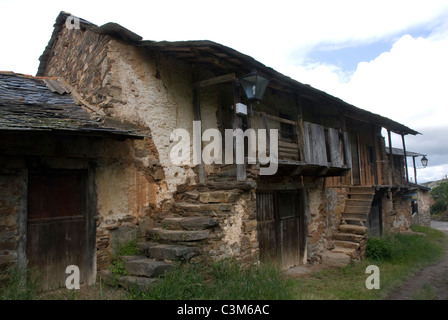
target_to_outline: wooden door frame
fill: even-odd
[[[46,168],[44,169],[65,170],[86,170],[86,200],[85,198],[86,206],[85,214],[86,222],[86,248],[85,257],[87,266],[85,284],[90,285],[95,283],[96,275],[96,222],[97,218],[96,209],[95,180],[95,171],[93,167],[77,166],[73,167],[56,167]],[[18,214],[18,229],[19,237],[17,253],[17,264],[20,269],[25,270],[27,269],[27,255],[26,251],[27,239],[27,231],[28,201],[28,185],[29,169],[25,168],[20,170],[20,187],[21,193]],[[40,168],[32,168],[32,170],[38,169]]]
[[[273,205],[274,211],[273,215],[276,226],[276,235],[277,241],[281,242],[282,236],[282,220],[280,216],[278,194],[284,192],[290,192],[297,191],[296,206],[297,210],[296,214],[292,217],[298,220],[298,233],[297,237],[299,249],[299,263],[302,264],[304,259],[306,255],[306,218],[305,220],[306,212],[306,189],[290,189],[268,190],[264,190],[260,189],[262,190],[257,190],[257,193],[268,193],[273,194]],[[284,248],[281,246],[281,251],[277,257],[281,261],[279,261],[282,266],[283,252]],[[258,213],[257,218],[258,220]]]

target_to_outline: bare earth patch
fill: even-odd
[[[413,299],[418,300],[422,299],[437,300],[448,300],[448,250],[447,250],[443,259],[436,264],[425,268],[411,278],[406,281],[390,295],[387,300],[409,300]],[[448,235],[448,222],[442,221],[431,221],[431,227],[442,231]]]

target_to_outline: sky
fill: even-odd
[[[406,136],[406,150],[428,155],[429,163],[424,169],[417,158],[417,177],[419,183],[442,179],[448,174],[448,99],[448,0],[386,0],[365,1],[357,0],[278,0],[274,1],[256,0],[228,0],[224,1],[204,0],[95,1],[75,0],[40,1],[0,0],[0,27],[1,33],[0,70],[35,75],[39,64],[38,60],[50,38],[55,20],[60,11],[65,11],[99,25],[114,21],[146,39],[159,41],[210,40],[231,47],[296,80],[324,91],[360,108],[379,114],[406,125],[423,134],[415,136]],[[402,148],[401,136],[393,134],[392,146]],[[409,175],[414,179],[411,157]]]

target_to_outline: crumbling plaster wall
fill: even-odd
[[[414,219],[416,224],[430,227],[431,225],[431,217],[430,213],[431,201],[431,197],[429,191],[423,190],[419,190],[418,193],[418,215],[419,216]]]
[[[319,261],[323,252],[333,247],[333,235],[338,229],[341,220],[341,216],[344,209],[345,201],[347,194],[347,188],[340,187],[332,188],[327,188],[316,187],[307,189],[307,206],[306,213],[307,235],[307,259],[310,261]]]
[[[411,202],[410,198],[406,196],[399,192],[388,192],[388,196],[382,197],[383,230],[385,234],[397,233],[409,230],[411,224],[412,218]]]
[[[84,103],[99,117],[111,119],[121,125],[130,124],[136,125],[148,134],[148,138],[127,143],[125,148],[115,145],[105,146],[102,156],[104,162],[96,171],[97,206],[99,215],[97,225],[97,252],[98,270],[106,267],[114,248],[114,241],[135,236],[139,230],[156,226],[160,219],[170,214],[191,215],[211,215],[219,221],[219,228],[210,231],[211,235],[204,249],[212,258],[236,257],[241,260],[257,261],[258,248],[255,212],[255,193],[250,191],[239,192],[237,187],[233,190],[240,195],[230,203],[195,199],[196,209],[178,210],[174,207],[175,199],[181,202],[190,197],[184,193],[196,189],[196,174],[191,166],[173,166],[169,157],[170,151],[175,142],[170,141],[171,131],[180,127],[191,133],[194,119],[192,82],[193,71],[189,63],[154,53],[149,53],[143,48],[127,44],[119,40],[87,30],[68,30],[63,27],[47,65],[46,76],[61,76],[75,89]],[[219,103],[219,96],[216,87],[200,89],[202,130],[218,126],[216,115]],[[225,209],[199,211],[203,203]],[[202,72],[201,78],[214,77],[205,70],[194,70],[198,74]],[[216,170],[206,166],[206,170],[213,174]],[[205,188],[199,193],[211,192]]]

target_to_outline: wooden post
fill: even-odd
[[[96,210],[97,206],[95,184],[95,168],[91,167],[87,171],[87,202],[88,204],[86,212],[86,231],[87,229],[86,249],[87,267],[88,269],[86,273],[87,277],[86,281],[89,286],[95,283],[96,275],[96,227],[98,218]]]
[[[197,89],[193,89],[194,103],[194,120],[197,121],[201,121],[200,102],[200,93],[198,87]],[[201,160],[197,167],[198,167],[198,180],[200,184],[206,183],[205,182],[205,173],[204,166],[201,158]],[[201,149],[202,151],[202,146]]]
[[[233,129],[241,129],[240,118],[241,117],[236,114],[236,105],[239,101],[239,87],[236,81],[233,81],[234,95],[234,114]],[[245,163],[241,164],[236,164],[236,171],[237,179],[238,181],[242,181],[246,180],[246,168]],[[234,155],[236,155],[236,147],[235,142],[233,142],[234,150]]]
[[[414,172],[414,176],[415,184],[417,184],[417,173],[415,160],[415,156],[413,156],[413,162]]]
[[[373,157],[372,162],[373,160],[374,170],[374,179],[375,185],[378,185],[378,166],[376,158],[376,139],[377,141],[375,134],[375,127],[376,126],[372,125],[372,141]]]
[[[403,147],[404,154],[405,170],[406,178],[406,182],[409,182],[408,167],[407,158],[407,154],[405,145],[405,141],[404,134],[401,134]]]
[[[391,136],[391,132],[388,128],[387,132],[388,132],[389,150],[390,161],[391,169],[391,180],[392,178],[391,184],[394,185],[394,169],[393,158],[392,145]]]
[[[18,234],[17,260],[17,267],[22,270],[26,270],[27,264],[26,250],[27,238],[27,226],[28,188],[28,169],[22,169],[20,172],[20,197],[18,209],[18,226],[17,230]]]
[[[298,111],[297,128],[298,141],[299,151],[299,160],[303,162],[309,161],[307,160],[305,156],[304,136],[303,117],[303,111],[302,106],[300,100],[300,96],[297,92],[296,97],[296,103]]]

